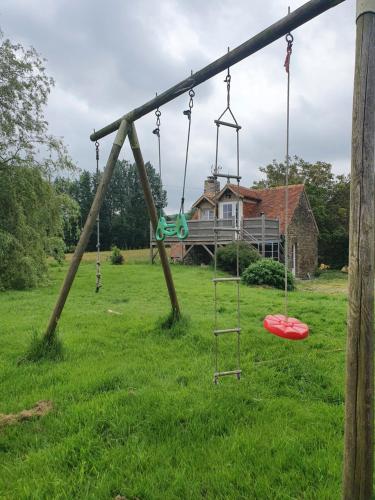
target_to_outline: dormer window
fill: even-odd
[[[206,209],[202,209],[201,218],[203,220],[213,220],[214,218],[214,210],[212,209],[208,209],[208,208]]]
[[[233,212],[233,204],[231,203],[223,203],[222,205],[223,215],[223,219],[232,219],[234,215]]]

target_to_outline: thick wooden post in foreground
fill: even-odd
[[[357,0],[357,27],[353,114],[351,183],[349,262],[349,294],[346,371],[345,426],[345,443],[343,481],[343,498],[347,500],[372,499],[373,477],[373,407],[374,388],[373,383],[374,329],[374,193],[375,107],[375,0]]]
[[[157,212],[152,195],[151,188],[149,182],[136,131],[134,124],[132,124],[128,132],[129,139],[135,162],[136,163],[148,210],[153,230],[156,231],[158,221]],[[171,303],[173,315],[177,318],[180,316],[180,312],[179,305],[170,267],[165,247],[163,241],[156,240],[167,286]]]
[[[117,160],[128,131],[128,124],[126,120],[123,120],[119,128],[112,146],[105,170],[99,184],[88,216],[86,221],[67,273],[51,316],[46,330],[43,337],[47,340],[52,338],[56,329],[57,324],[63,309],[84,252],[88,243],[91,234],[110,182],[113,172]]]

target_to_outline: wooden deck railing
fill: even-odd
[[[280,239],[279,220],[275,219],[269,219],[265,217],[259,217],[255,218],[248,218],[243,220],[240,226],[240,238],[255,245],[260,245],[268,243],[278,242]],[[214,242],[214,220],[188,220],[189,234],[188,238],[183,242],[186,244],[204,244],[212,245]],[[226,244],[236,240],[236,232],[222,230],[217,233],[219,244]],[[218,219],[217,226],[225,228],[235,227],[235,219]],[[176,237],[165,237],[165,243],[172,243],[181,241]],[[152,243],[155,243],[155,237],[152,233]]]

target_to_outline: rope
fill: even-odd
[[[239,163],[239,131],[240,127],[230,107],[230,101],[231,79],[230,70],[228,67],[228,71],[224,81],[227,85],[227,106],[224,111],[215,122],[217,127],[216,138],[215,163],[214,168],[215,194],[214,233],[214,330],[217,330],[218,326],[217,302],[218,298],[217,289],[217,283],[215,280],[217,277],[217,261],[218,239],[218,210],[218,193],[219,195],[217,180],[216,176],[219,172],[218,158],[219,144],[219,138],[220,120],[228,110],[236,126],[236,167],[237,185],[235,190],[236,198],[236,211],[234,219],[234,224],[236,243],[236,278],[240,277],[239,255],[240,241],[240,233],[236,230],[240,228],[240,193],[239,174],[240,170]],[[240,283],[237,279],[237,328],[240,329]],[[219,372],[218,360],[219,352],[219,346],[218,335],[215,335],[215,373]],[[237,369],[240,370],[240,364],[241,360],[240,353],[240,333],[238,330],[237,335]],[[217,384],[218,380],[215,375],[214,382]],[[240,378],[238,373],[237,378]]]
[[[97,240],[96,247],[97,251],[96,258],[96,293],[98,293],[102,285],[101,282],[101,273],[100,250],[100,217],[98,211],[98,215],[96,220],[97,230]],[[96,189],[98,188],[99,182],[99,142],[97,141],[95,142],[96,154]]]
[[[287,73],[287,111],[286,134],[286,155],[285,178],[285,235],[284,258],[284,285],[285,307],[285,315],[288,319],[288,271],[289,263],[288,218],[289,196],[288,190],[289,184],[289,169],[290,163],[289,150],[290,116],[290,62],[292,51],[292,47],[294,38],[289,32],[285,37],[287,44],[287,52],[284,64],[285,69]]]
[[[185,162],[184,170],[183,187],[181,201],[180,209],[180,213],[184,214],[185,191],[188,160],[190,140],[191,124],[191,119],[193,104],[193,100],[195,93],[193,89],[189,89],[189,95],[190,98],[189,103],[189,109],[184,111],[183,110],[183,114],[188,117],[189,124],[188,125],[187,143],[186,147]]]

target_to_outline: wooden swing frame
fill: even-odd
[[[373,404],[374,389],[373,385],[374,323],[374,216],[375,210],[374,173],[375,109],[375,0],[357,0],[357,27],[353,110],[349,262],[349,294],[347,340],[345,423],[345,443],[343,477],[343,499],[348,500],[372,498],[373,468]],[[44,335],[46,342],[53,338],[61,314],[103,201],[124,141],[128,137],[140,178],[153,230],[157,228],[157,213],[136,132],[135,121],[251,55],[345,0],[310,0],[299,8],[231,51],[151,100],[91,135],[90,139],[95,142],[113,132],[117,132],[91,208]],[[174,316],[179,317],[180,309],[165,247],[163,241],[156,241]]]

